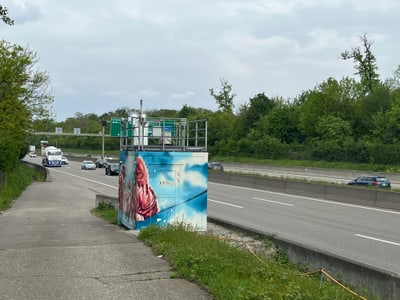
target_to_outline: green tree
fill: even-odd
[[[332,116],[328,116],[320,119],[317,125],[317,131],[321,140],[328,140],[333,141],[340,145],[342,145],[345,139],[350,136],[352,132],[351,127],[349,122],[344,120],[339,117]]]
[[[353,129],[356,136],[369,136],[371,135],[375,125],[373,120],[375,115],[380,112],[384,113],[391,109],[394,101],[394,97],[395,93],[390,91],[390,90],[386,85],[382,84],[378,84],[371,93],[360,98],[357,102],[355,108],[354,118],[355,122],[353,125]]]
[[[362,45],[360,49],[359,45],[355,47],[350,51],[347,50],[340,54],[343,60],[347,60],[352,59],[355,64],[355,69],[357,70],[355,74],[360,76],[361,83],[363,87],[365,95],[373,90],[375,86],[379,83],[379,76],[377,72],[378,69],[375,56],[372,52],[372,42],[368,40],[366,32],[360,39]]]
[[[232,87],[228,82],[228,81],[224,79],[220,79],[220,92],[216,93],[213,88],[209,89],[211,96],[215,98],[216,102],[218,105],[220,111],[224,112],[233,113],[234,105],[233,100],[236,95],[236,94],[232,92]]]
[[[187,118],[191,115],[193,115],[197,114],[197,110],[195,108],[191,107],[186,104],[185,104],[178,113],[178,116],[181,118]]]
[[[301,134],[298,127],[299,123],[299,106],[295,103],[284,103],[283,101],[279,101],[272,110],[258,121],[257,126],[257,130],[265,134],[280,140],[280,142],[289,144],[301,141]]]
[[[32,128],[33,120],[38,120],[49,116],[47,107],[51,104],[53,99],[47,92],[49,78],[47,74],[36,70],[37,57],[36,53],[26,48],[6,42],[3,39],[0,43],[0,123],[2,136],[0,149],[14,149],[6,152],[8,156],[4,155],[4,159],[8,160],[8,164],[0,164],[0,169],[7,171],[11,167],[15,165],[27,150],[28,139],[29,133]]]
[[[52,110],[51,106],[53,102],[53,98],[49,92],[50,77],[46,72],[42,72],[35,69],[38,62],[38,56],[35,52],[21,46],[12,44],[3,40],[0,43],[0,100],[6,97],[10,97],[18,99],[26,107],[29,112],[29,117],[31,120],[42,119],[48,119],[54,117],[51,114]]]
[[[374,124],[374,128],[372,134],[374,140],[385,144],[400,143],[400,97],[398,96],[394,100],[393,104],[389,110],[385,112],[384,111],[380,111],[373,116],[372,120]]]
[[[14,25],[14,20],[11,19],[8,14],[8,9],[2,5],[0,5],[0,16],[5,24],[10,25],[10,26]]]
[[[241,138],[248,134],[249,131],[256,126],[256,124],[260,119],[266,115],[277,105],[277,101],[274,99],[269,99],[264,93],[260,93],[253,97],[249,99],[249,103],[245,103],[240,107],[238,117],[239,117],[238,126],[238,130],[239,138]]]
[[[237,150],[237,142],[234,138],[235,134],[235,124],[238,118],[234,115],[229,113],[225,113],[218,111],[208,116],[208,148],[211,155],[233,155]]]

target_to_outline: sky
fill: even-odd
[[[352,60],[340,60],[340,53],[361,45],[359,38],[365,34],[372,43],[372,51],[377,60],[378,72],[382,80],[391,77],[400,64],[399,49],[400,42],[397,24],[400,13],[400,1],[396,0],[154,0],[85,0],[2,0],[0,4],[8,8],[10,17],[16,22],[14,26],[0,24],[0,36],[6,41],[26,47],[38,54],[37,69],[49,73],[51,81],[50,91],[54,98],[53,107],[57,121],[63,121],[77,113],[101,115],[122,108],[139,109],[141,99],[143,110],[166,109],[180,110],[184,105],[196,108],[205,108],[214,111],[218,109],[215,99],[209,94],[212,87],[217,93],[221,86],[221,79],[226,81],[233,87],[235,111],[259,93],[264,93],[268,98],[280,97],[286,100],[291,100],[306,90],[310,90],[331,77],[339,80],[347,76],[357,78]]]

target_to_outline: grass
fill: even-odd
[[[41,181],[46,180],[42,173],[35,169],[22,164],[18,164],[12,172],[7,173],[6,178],[6,183],[2,188],[0,185],[0,211],[3,211],[9,208],[14,200],[34,181]]]
[[[94,208],[91,213],[107,221],[112,224],[117,225],[118,223],[118,213],[117,209],[115,209],[113,205],[108,203],[103,202],[99,204],[97,208]]]
[[[360,299],[329,281],[322,278],[318,275],[306,275],[288,261],[280,251],[272,257],[256,255],[249,251],[234,247],[227,242],[222,241],[210,233],[201,234],[187,230],[182,226],[159,227],[151,226],[140,231],[139,238],[154,249],[156,255],[162,255],[172,266],[176,273],[176,277],[183,278],[196,283],[207,291],[216,299]]]
[[[261,159],[257,159],[246,157],[235,157],[215,156],[209,161],[216,161],[238,163],[258,164],[265,165],[277,166],[292,167],[307,167],[324,168],[333,169],[354,170],[358,170],[368,172],[400,172],[400,165],[392,165],[370,164],[362,164],[339,162],[316,161],[300,160],[281,160]]]
[[[334,284],[325,277],[321,277],[321,274],[313,275],[307,275],[288,261],[286,255],[277,250],[274,255],[259,254],[236,247],[210,233],[200,233],[191,231],[182,226],[172,226],[164,227],[150,226],[140,231],[139,238],[146,244],[151,247],[156,255],[162,255],[171,265],[174,271],[174,277],[182,278],[195,283],[210,293],[214,299],[347,299],[360,299]],[[111,223],[117,224],[117,211],[112,205],[102,204],[92,212],[97,216],[105,218]],[[267,239],[264,243],[266,249],[265,253],[271,253],[267,248],[272,247],[272,243]]]

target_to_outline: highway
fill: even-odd
[[[343,257],[394,273],[400,274],[400,211],[386,210],[334,202],[321,199],[264,191],[209,182],[208,199],[208,215],[220,219],[280,237]],[[92,191],[117,197],[117,176],[106,176],[103,168],[92,171],[81,170],[79,162],[70,161],[70,165],[50,169],[51,174],[61,173],[81,179],[83,188],[85,188],[85,181],[91,181]]]
[[[327,169],[319,168],[289,167],[285,167],[262,165],[235,163],[224,163],[224,171],[241,173],[256,174],[283,179],[299,179],[297,180],[324,182],[336,184],[346,184],[350,181],[361,175],[369,174],[372,175],[382,175],[386,177],[391,181],[392,189],[400,189],[400,173],[369,172],[356,170]]]

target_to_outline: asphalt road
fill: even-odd
[[[264,191],[234,186],[225,185],[209,182],[208,207],[208,214],[213,217],[269,234],[278,236],[320,250],[391,272],[400,274],[400,264],[394,263],[400,261],[400,212],[396,211],[377,209],[307,197]]]
[[[210,182],[208,194],[209,202],[208,215],[267,233],[272,234],[334,254],[344,257],[388,271],[400,274],[400,264],[394,263],[400,261],[400,212],[340,203],[307,197],[291,195],[218,184]],[[103,168],[95,171],[81,171],[79,162],[71,162],[70,165],[52,170],[78,179],[84,187],[89,183],[94,186],[97,192],[107,193],[111,196],[116,196],[117,188],[117,177],[105,176]],[[316,169],[312,171],[312,177],[335,178],[346,180],[342,171]],[[271,168],[264,172],[283,172],[287,178],[297,174],[301,175],[300,170],[277,169]],[[351,172],[345,176],[351,178],[356,175]],[[234,167],[224,164],[226,171]],[[242,171],[247,167],[242,165]]]
[[[400,189],[400,173],[369,172],[356,170],[343,170],[331,169],[315,168],[293,167],[283,167],[259,165],[232,163],[224,163],[224,167],[225,171],[264,175],[277,178],[286,179],[292,178],[310,181],[325,182],[337,184],[346,184],[350,181],[361,175],[368,174],[373,174],[386,176],[391,181],[393,189]]]

